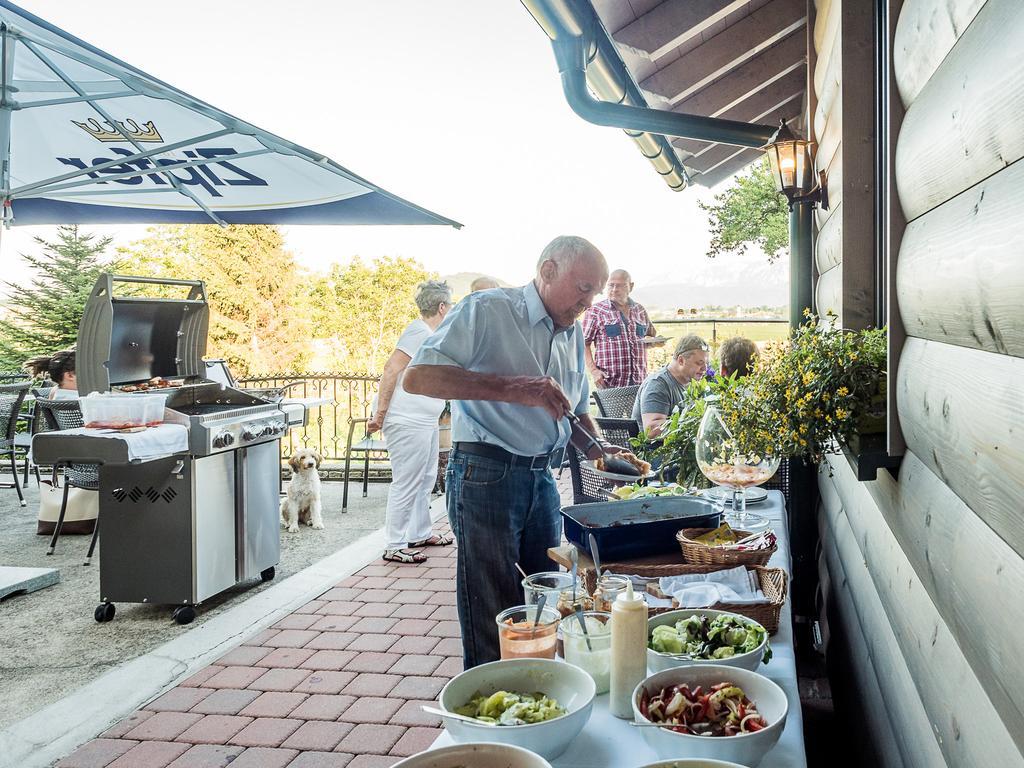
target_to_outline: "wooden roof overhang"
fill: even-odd
[[[604,87],[608,72],[593,74],[588,64],[587,84],[599,99],[686,115],[761,126],[775,126],[783,119],[799,130],[803,127],[807,89],[807,0],[521,0],[557,45],[552,28],[557,19],[574,19],[578,24],[568,32],[593,35],[591,65],[606,45],[598,70],[621,67],[626,86],[619,90]],[[761,151],[748,145],[659,135],[652,129],[645,134],[627,130],[672,189],[683,189],[688,182],[712,187],[760,157]],[[587,31],[587,19],[598,19]],[[629,85],[639,91],[631,95]]]

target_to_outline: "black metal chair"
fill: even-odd
[[[632,450],[630,440],[638,436],[640,431],[640,426],[636,421],[630,418],[608,418],[599,416],[595,418],[595,422],[608,442],[627,449]]]
[[[17,491],[21,507],[27,506],[18,478],[17,455],[22,448],[15,444],[18,421],[23,418],[21,411],[24,400],[30,385],[28,381],[0,385],[0,443],[0,458],[8,458],[12,474],[12,483],[0,484],[0,487],[13,488]]]
[[[99,491],[99,464],[95,463],[63,462],[58,460],[53,467],[53,485],[57,487],[58,470],[63,466],[64,472],[64,490],[61,508],[46,555],[53,555],[64,521],[68,500],[69,489],[73,487],[95,491]],[[38,411],[44,418],[49,430],[53,431],[79,428],[85,425],[78,400],[43,400],[37,401]],[[94,552],[99,530],[99,521],[97,517],[84,565],[89,565]]]
[[[23,486],[27,487],[29,480],[30,467],[34,472],[38,486],[41,482],[38,467],[32,459],[31,450],[32,437],[40,432],[49,431],[45,419],[39,415],[36,403],[40,400],[46,399],[53,386],[42,386],[29,389],[33,399],[24,406],[21,418],[27,423],[28,427],[27,431],[16,433],[14,440],[15,445],[24,455],[23,476]]]
[[[639,384],[630,386],[604,389],[596,389],[592,390],[593,395],[601,417],[612,418],[630,418],[639,389]]]
[[[580,504],[608,501],[608,494],[615,485],[612,481],[599,475],[582,463],[587,458],[580,450],[570,444],[567,451],[573,490],[573,504]],[[639,426],[633,419],[609,418],[597,417],[595,420],[604,437],[608,442],[631,451],[630,438],[635,437],[639,434]]]
[[[367,498],[368,490],[369,466],[371,454],[376,453],[387,453],[386,441],[382,438],[377,438],[367,435],[357,442],[353,443],[356,424],[365,424],[370,420],[366,418],[349,419],[349,428],[346,443],[342,513],[347,512],[348,492],[352,456],[359,453],[363,461],[363,483],[362,496]]]

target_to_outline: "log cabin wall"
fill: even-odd
[[[1024,265],[1024,123],[1019,119],[1024,101],[1024,4],[1017,0],[903,0],[893,38],[893,69],[904,116],[896,142],[894,170],[899,203],[907,223],[899,247],[893,288],[907,336],[895,375],[897,413],[908,448],[897,478],[883,470],[875,482],[858,482],[845,456],[832,457],[820,475],[822,618],[843,642],[829,644],[830,667],[844,669],[857,688],[870,745],[880,764],[910,768],[1024,766],[1024,599]],[[815,89],[819,100],[813,124],[834,202],[820,217],[816,257],[821,274],[816,293],[820,304],[834,301],[849,326],[856,290],[846,282],[849,267],[864,256],[856,239],[870,240],[868,228],[851,235],[850,194],[850,156],[842,151],[859,133],[842,124],[851,117],[842,94],[850,85],[845,5],[870,6],[851,0],[817,1]]]

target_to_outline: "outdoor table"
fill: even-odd
[[[655,762],[659,759],[653,749],[648,746],[640,730],[629,726],[627,722],[609,714],[608,693],[595,697],[592,715],[581,733],[561,756],[551,762],[554,768],[633,768]],[[786,693],[789,705],[786,724],[779,741],[760,763],[758,768],[806,768],[806,760],[791,619],[791,606],[789,598],[781,611],[779,631],[770,638],[773,656],[769,664],[760,666],[757,671],[777,683]],[[768,516],[778,536],[777,550],[767,565],[785,569],[790,575],[791,567],[786,514],[782,492],[771,490],[765,503],[757,505],[757,511]],[[437,748],[455,743],[444,730],[430,749]],[[556,560],[561,560],[560,548],[551,552]],[[585,557],[580,552],[580,565],[584,565]],[[586,557],[586,565],[592,565]],[[677,758],[687,757],[681,754]]]

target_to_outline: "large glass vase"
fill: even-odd
[[[767,481],[775,474],[780,462],[778,457],[762,455],[743,450],[741,443],[725,424],[717,407],[709,406],[706,410],[699,427],[695,448],[696,460],[701,471],[708,480],[725,489],[732,491],[732,512],[724,514],[724,518],[732,527],[754,532],[768,526],[769,520],[763,515],[748,512],[745,492],[747,488],[760,485]]]

